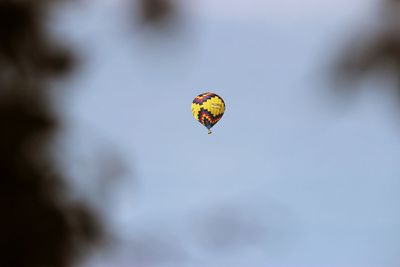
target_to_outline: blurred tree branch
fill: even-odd
[[[365,37],[361,36],[357,36],[351,43],[350,47],[345,50],[339,59],[336,70],[339,79],[348,80],[359,80],[372,71],[380,70],[398,77],[400,76],[400,0],[383,0],[380,18],[381,25],[375,30],[365,33]]]
[[[48,150],[53,136],[57,133],[59,122],[50,105],[50,100],[47,93],[52,80],[59,79],[70,72],[76,63],[70,49],[62,47],[49,37],[46,26],[48,13],[52,6],[64,1],[38,0],[0,0],[0,175],[2,180],[0,188],[0,210],[2,219],[0,223],[0,266],[36,267],[40,266],[67,267],[72,265],[77,258],[85,253],[90,245],[99,243],[103,234],[93,211],[83,203],[72,203],[66,199],[67,191],[66,178],[57,167]],[[172,16],[175,6],[171,0],[139,0],[143,22],[160,25]],[[121,167],[113,165],[112,159],[107,159],[108,174],[112,175]]]
[[[173,11],[174,11],[174,5],[172,1],[168,0],[140,0],[140,2],[142,13],[142,17],[145,22],[152,23],[159,22],[164,20],[170,16],[171,16]]]
[[[49,101],[47,97],[48,81],[65,74],[71,69],[73,60],[68,50],[61,48],[50,39],[44,29],[46,14],[50,6],[50,1],[41,0],[29,1],[3,1],[0,4],[0,111],[0,171],[2,182],[0,188],[0,210],[2,219],[0,223],[0,266],[47,266],[62,267],[70,266],[88,245],[98,240],[100,230],[92,212],[82,203],[68,203],[63,197],[66,190],[64,178],[46,152],[52,136],[56,132],[58,121],[49,106]]]

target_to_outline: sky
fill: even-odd
[[[398,210],[400,131],[396,124],[398,108],[392,90],[375,90],[381,87],[391,87],[390,82],[372,77],[362,83],[359,96],[348,103],[335,95],[329,80],[329,63],[351,32],[373,20],[372,15],[376,1],[347,1],[323,2],[314,0],[294,1],[203,1],[181,2],[179,26],[169,31],[159,31],[141,27],[129,15],[126,1],[103,1],[87,0],[66,6],[55,13],[52,28],[55,34],[75,47],[81,57],[81,66],[62,86],[64,91],[58,102],[68,129],[62,140],[69,153],[68,171],[73,174],[75,189],[101,211],[116,242],[106,251],[95,252],[83,265],[93,267],[169,266],[196,267],[394,267],[399,265],[400,216]],[[193,118],[190,109],[191,102],[195,96],[206,91],[215,92],[225,100],[226,111],[222,119],[213,129],[212,135]],[[122,158],[129,172],[105,193],[96,192],[99,174],[95,162],[103,146],[110,148]]]

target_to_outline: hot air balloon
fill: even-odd
[[[208,129],[208,134],[212,133],[210,129],[221,119],[224,113],[225,109],[225,104],[222,98],[216,94],[211,92],[207,92],[199,95],[195,97],[191,106],[193,117]]]

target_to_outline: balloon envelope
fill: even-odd
[[[195,97],[192,103],[191,107],[194,118],[207,128],[211,134],[210,129],[221,119],[224,113],[225,109],[225,104],[222,98],[216,94],[211,92],[207,92],[199,95]]]

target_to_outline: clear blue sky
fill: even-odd
[[[337,1],[326,5],[318,1],[308,0],[301,4],[295,1],[285,1],[281,4],[255,0],[252,9],[241,0],[226,10],[219,1],[185,3],[181,20],[186,25],[175,32],[158,33],[135,26],[128,16],[126,5],[123,0],[112,2],[85,1],[84,5],[72,5],[59,14],[53,29],[77,47],[83,57],[80,73],[64,85],[72,94],[63,94],[64,109],[73,135],[66,138],[73,152],[90,154],[93,139],[107,139],[116,148],[132,170],[111,203],[101,203],[112,231],[119,240],[115,251],[91,260],[90,266],[128,267],[133,266],[240,267],[396,267],[400,262],[400,213],[398,208],[400,183],[400,130],[397,126],[394,94],[389,90],[374,90],[391,84],[371,79],[361,85],[364,90],[348,107],[332,100],[324,78],[328,76],[327,63],[343,42],[352,27],[361,27],[362,21],[370,18],[371,3]],[[224,98],[227,112],[211,134],[191,117],[190,105],[193,98],[204,91],[213,91]],[[87,195],[93,195],[93,182],[76,180],[77,186]]]

